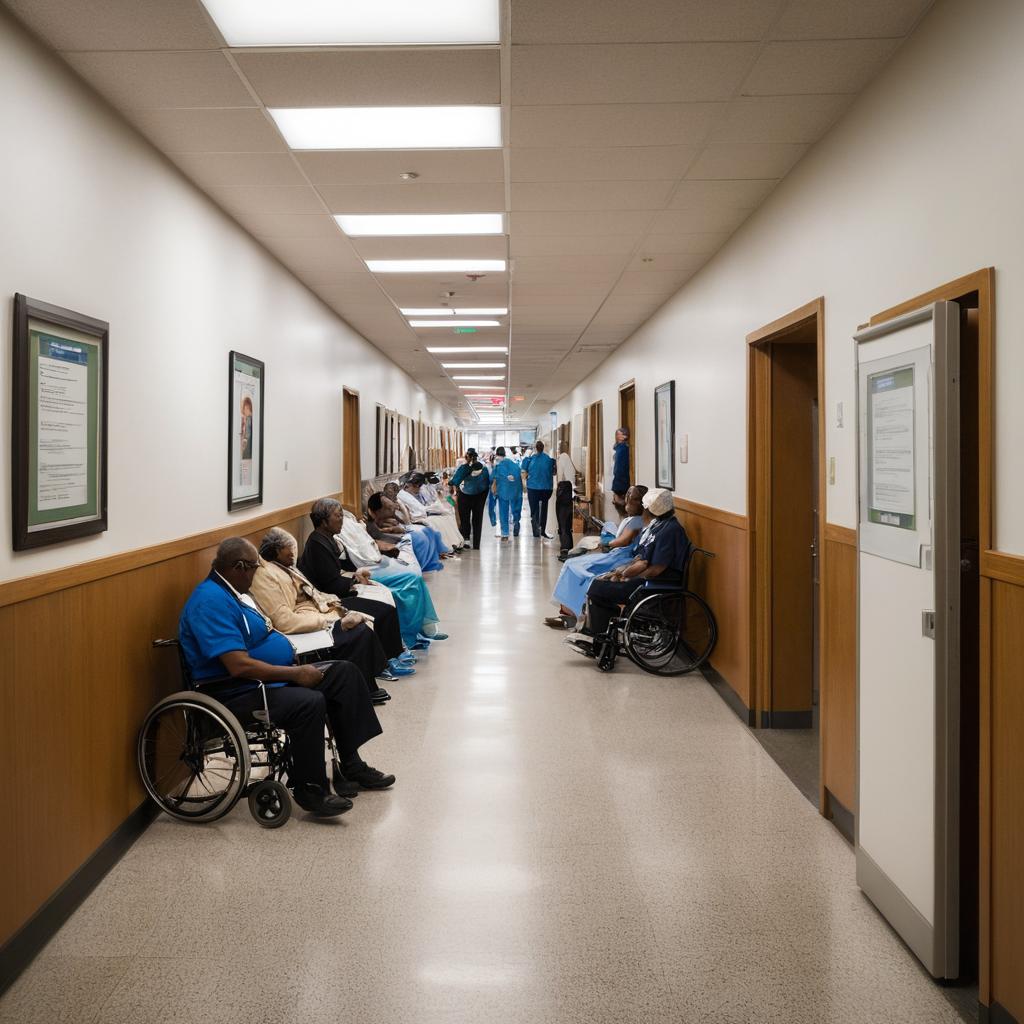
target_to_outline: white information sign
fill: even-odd
[[[50,345],[57,358],[40,356],[38,360],[37,433],[38,455],[37,478],[37,508],[41,511],[50,511],[86,505],[88,498],[88,368],[84,359],[78,359],[79,347],[68,345],[67,358],[59,356],[58,346]]]
[[[886,525],[912,528],[915,509],[915,443],[914,367],[909,365],[892,372],[876,374],[869,378],[870,400],[870,480],[871,484],[870,507],[874,520]]]

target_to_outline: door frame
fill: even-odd
[[[770,343],[785,342],[797,331],[814,320],[817,373],[818,429],[818,559],[819,581],[825,579],[824,545],[826,478],[824,297],[819,297],[746,335],[748,358],[747,387],[747,505],[750,524],[748,540],[751,587],[750,598],[750,670],[755,726],[761,728],[762,716],[770,706],[772,660],[771,637],[771,593],[772,571],[771,546],[771,368]],[[818,680],[824,680],[823,644],[818,643]],[[821,710],[825,687],[819,686],[819,715],[823,717]],[[819,809],[824,813],[824,793],[819,796]],[[819,582],[819,602],[825,589]],[[819,748],[824,731],[819,730]],[[819,605],[819,619],[825,620]]]
[[[636,443],[635,439],[636,431],[636,379],[632,378],[618,386],[619,411],[619,424],[629,427],[630,461],[630,485],[636,485]],[[623,413],[623,393],[628,390],[632,390],[633,410],[630,422],[626,422]]]
[[[993,385],[994,363],[994,267],[987,267],[946,283],[874,315],[865,326],[874,326],[937,301],[959,301],[974,293],[978,296],[978,454],[979,571],[980,600],[979,619],[979,831],[978,964],[979,1002],[986,1007],[990,1006],[992,991],[992,920],[991,916],[993,823],[992,804],[992,585],[998,554],[992,547],[994,528],[994,400]]]

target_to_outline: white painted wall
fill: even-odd
[[[828,520],[849,527],[855,526],[854,352],[851,336],[872,314],[989,264],[996,268],[996,543],[1003,550],[1024,552],[1024,287],[1024,117],[1020,116],[1024,93],[1024,5],[1017,0],[941,0],[906,45],[833,130],[810,153],[708,265],[603,364],[555,406],[562,423],[592,400],[603,399],[606,448],[611,449],[618,407],[617,386],[635,376],[637,382],[638,480],[654,483],[653,388],[667,379],[676,379],[677,435],[689,434],[689,463],[676,466],[677,495],[742,514],[746,511],[746,334],[820,295],[825,296],[827,452],[837,460],[836,484],[828,488]],[[845,429],[835,427],[835,403],[844,402]]]
[[[454,426],[454,418],[393,363],[337,317],[81,83],[57,59],[39,47],[0,8],[0,136],[5,142],[0,166],[0,364],[4,369],[0,391],[0,481],[0,580],[15,578],[211,529],[255,513],[226,513],[227,353],[233,348],[264,360],[267,366],[264,510],[272,510],[340,489],[341,387],[346,384],[361,393],[362,473],[372,475],[375,456],[375,402],[428,422]],[[11,551],[10,446],[11,320],[15,291],[110,322],[109,531],[97,536],[20,554]]]

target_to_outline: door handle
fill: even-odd
[[[922,610],[922,634],[924,637],[934,639],[936,625],[935,614],[934,610]]]

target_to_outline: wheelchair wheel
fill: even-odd
[[[287,789],[283,784],[275,780],[265,779],[252,786],[248,796],[249,809],[253,817],[261,827],[272,829],[280,827],[286,823],[290,817],[292,809],[291,799]]]
[[[213,822],[228,813],[245,790],[250,774],[250,755],[245,732],[235,716],[219,702],[202,693],[183,691],[164,698],[148,713],[139,735],[137,754],[140,775],[147,791],[160,808],[175,818],[198,822]]]
[[[696,670],[710,657],[717,638],[717,627],[711,610],[701,598],[690,592],[656,592],[640,599],[629,612],[624,632],[626,653],[637,665],[648,672],[661,675],[677,675]]]

